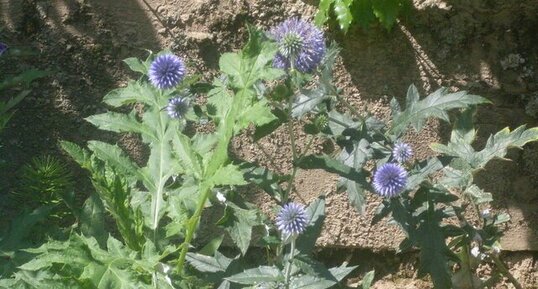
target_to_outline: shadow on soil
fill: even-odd
[[[149,11],[142,2],[129,0],[105,1],[107,0],[64,1],[0,0],[0,39],[14,49],[33,51],[34,55],[23,58],[9,55],[0,58],[0,75],[9,77],[30,68],[50,71],[49,76],[32,84],[32,93],[18,105],[16,113],[3,133],[4,144],[0,149],[0,155],[8,164],[7,174],[2,173],[2,180],[11,188],[16,186],[16,176],[20,167],[34,157],[49,154],[60,156],[64,155],[58,145],[59,140],[66,140],[82,144],[89,139],[98,139],[112,143],[123,141],[117,135],[99,132],[82,118],[105,110],[100,103],[103,96],[118,85],[118,81],[125,78],[126,67],[120,60],[133,56],[143,58],[147,56],[145,49],[159,50],[159,42],[155,34],[155,28],[148,16]],[[81,190],[91,187],[86,177],[81,178],[83,172],[77,168],[75,175],[77,184]],[[1,99],[10,97],[2,94]],[[63,158],[70,163],[70,158]]]

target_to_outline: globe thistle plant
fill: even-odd
[[[399,163],[404,163],[410,160],[413,155],[412,147],[408,144],[403,142],[397,142],[394,146],[392,152],[392,157]]]
[[[269,37],[273,39],[278,43],[279,49],[274,59],[273,64],[276,68],[288,69],[292,67],[302,72],[310,72],[317,67],[325,55],[326,47],[323,32],[309,22],[296,18],[291,18],[272,28],[269,32]]]
[[[165,108],[168,114],[171,118],[176,118],[178,119],[184,117],[189,107],[189,101],[187,98],[183,98],[178,96],[170,99],[168,104]]]
[[[4,43],[0,42],[0,56],[4,54],[8,49],[8,46]]]
[[[396,196],[401,193],[404,189],[407,183],[408,176],[407,172],[400,164],[394,163],[386,163],[376,170],[373,179],[373,186],[377,194],[384,197],[392,197]]]
[[[156,87],[160,89],[169,89],[174,87],[178,85],[183,79],[185,75],[185,66],[182,59],[176,55],[170,54],[165,54],[157,57],[155,59],[151,64],[149,70],[149,78],[152,84]]]
[[[307,225],[308,219],[306,212],[303,205],[295,203],[288,203],[282,207],[276,218],[276,224],[279,230],[285,236],[296,236],[302,233],[305,229]]]

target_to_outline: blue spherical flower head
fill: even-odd
[[[392,155],[395,160],[400,163],[404,163],[411,159],[412,155],[413,157],[413,152],[411,147],[409,144],[402,142],[397,142],[394,146],[392,151]]]
[[[149,78],[152,84],[156,87],[160,89],[167,89],[172,88],[178,85],[185,76],[185,67],[182,59],[175,55],[171,54],[166,54],[156,57],[151,64],[149,70]]]
[[[404,189],[407,183],[408,174],[406,170],[400,165],[396,163],[387,163],[378,168],[374,175],[373,180],[373,185],[375,192],[381,196],[386,197],[392,197],[396,196],[401,193]]]
[[[184,116],[188,110],[189,106],[189,100],[186,98],[179,97],[175,97],[170,99],[168,104],[165,109],[170,117],[179,119],[180,118],[184,117]]]
[[[305,229],[308,222],[308,218],[304,206],[296,203],[288,203],[282,207],[276,218],[276,224],[279,230],[285,236],[296,236],[302,233]]]
[[[279,49],[274,59],[273,64],[276,68],[288,69],[293,65],[294,68],[302,72],[310,72],[318,66],[325,55],[326,47],[323,32],[312,24],[297,18],[291,18],[272,28],[269,32],[269,37],[273,38],[278,43]]]
[[[0,42],[0,56],[4,54],[8,49],[8,46],[4,43]]]

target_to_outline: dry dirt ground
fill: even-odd
[[[133,137],[99,133],[82,118],[105,110],[99,101],[110,90],[125,82],[129,76],[121,60],[130,56],[144,57],[147,49],[169,48],[186,59],[189,70],[211,76],[217,67],[219,54],[238,49],[245,41],[245,23],[267,28],[291,16],[311,19],[316,10],[317,0],[114,0],[0,0],[0,40],[13,46],[38,52],[36,56],[8,62],[0,58],[0,73],[10,74],[32,66],[53,72],[44,80],[36,82],[32,94],[24,100],[5,133],[8,141],[0,152],[9,164],[9,171],[4,177],[9,183],[19,167],[33,157],[44,154],[62,155],[56,144],[60,138],[81,143],[94,138],[122,144],[136,160],[143,161],[144,151]],[[507,126],[514,128],[520,124],[537,125],[537,120],[524,112],[531,97],[538,97],[538,2],[534,0],[509,1],[495,0],[414,0],[415,9],[389,32],[377,26],[366,31],[355,26],[344,36],[333,26],[326,33],[328,39],[337,41],[342,49],[336,70],[336,79],[346,98],[360,111],[368,110],[382,118],[388,117],[388,102],[393,96],[402,101],[409,84],[415,83],[424,95],[444,86],[488,97],[494,104],[480,109],[476,119],[480,137],[478,145],[483,144],[488,135]],[[294,197],[308,203],[321,194],[327,195],[327,216],[324,233],[319,240],[320,248],[346,248],[337,252],[325,249],[320,254],[329,259],[361,260],[364,270],[375,267],[377,271],[375,288],[429,288],[428,282],[416,280],[413,257],[394,256],[393,249],[402,238],[398,230],[385,224],[370,226],[372,212],[381,200],[370,194],[365,215],[359,215],[349,206],[345,195],[335,193],[335,176],[316,170],[298,172]],[[496,201],[493,209],[508,212],[512,218],[502,242],[512,273],[528,288],[538,288],[538,189],[538,144],[530,144],[522,151],[510,151],[510,160],[497,160],[477,176],[479,185],[494,194]],[[238,156],[282,172],[290,171],[290,145],[283,132],[278,132],[262,141],[262,147],[277,160],[271,164],[259,149],[245,138],[234,140],[234,148]],[[419,159],[432,154],[428,144],[447,140],[446,126],[433,120],[422,133],[407,135]],[[268,209],[270,204],[261,193],[252,198]],[[82,177],[79,194],[84,194],[90,187]],[[354,253],[353,249],[368,250],[368,254]],[[316,142],[315,149],[321,150],[324,144]],[[304,136],[298,127],[297,132],[304,143]],[[509,284],[497,288],[511,288]]]

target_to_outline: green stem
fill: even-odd
[[[523,288],[515,278],[509,271],[502,261],[500,259],[498,256],[492,256],[492,258],[494,261],[499,270],[504,276],[508,278],[511,283],[513,284],[516,289],[523,289]]]
[[[233,132],[237,116],[240,110],[246,96],[245,90],[240,90],[235,96],[230,110],[227,114],[224,121],[219,123],[218,133],[221,137],[212,155],[211,161],[208,164],[203,175],[203,180],[210,180],[220,167],[228,161],[228,148],[230,140],[233,136]],[[177,265],[176,267],[179,272],[182,272],[186,256],[195,231],[197,227],[206,201],[212,188],[211,184],[202,182],[200,189],[200,196],[195,213],[189,220],[187,226],[187,230],[185,240],[181,246],[181,250]]]
[[[314,136],[312,135],[310,135],[310,138],[303,152],[300,154],[299,159],[300,159],[307,154],[310,149],[310,148],[312,145],[314,140]]]
[[[182,272],[183,267],[190,243],[193,237],[200,218],[206,202],[209,195],[210,190],[210,186],[203,186],[201,191],[202,193],[198,202],[196,210],[193,216],[189,220],[187,224],[186,232],[186,236],[181,248],[180,257],[179,255],[177,267],[179,270],[179,272]]]
[[[286,268],[285,283],[286,289],[289,289],[291,273],[292,266],[292,262],[294,257],[295,251],[295,246],[296,238],[294,237],[292,237],[291,243],[291,247],[290,254]]]

